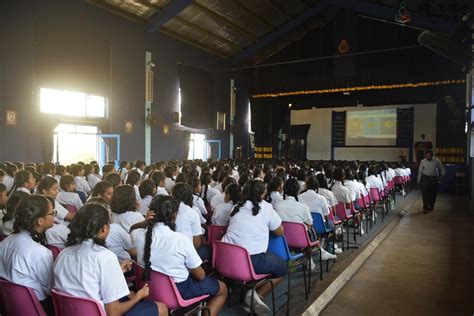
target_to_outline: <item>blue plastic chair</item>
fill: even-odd
[[[271,252],[280,257],[286,262],[288,263],[288,292],[287,311],[287,315],[289,315],[290,302],[291,278],[291,271],[290,267],[295,267],[299,265],[303,265],[303,273],[305,287],[305,291],[306,301],[308,298],[307,284],[306,277],[306,268],[303,264],[303,261],[298,261],[304,257],[304,253],[292,254],[289,248],[285,236],[270,236],[269,240],[268,251]],[[292,263],[294,262],[297,264],[289,266],[291,262]],[[311,267],[307,267],[309,269]]]
[[[312,217],[313,221],[313,226],[316,232],[319,236],[327,236],[328,240],[332,240],[333,244],[336,242],[334,229],[331,229],[327,227],[322,214],[315,212],[311,212]],[[326,261],[326,272],[330,271],[329,270],[329,261]],[[332,234],[332,238],[330,238],[331,236]]]

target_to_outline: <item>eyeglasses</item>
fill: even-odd
[[[46,216],[50,215],[55,216],[57,215],[57,211],[55,210],[51,213],[47,213]]]

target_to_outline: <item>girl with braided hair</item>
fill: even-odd
[[[266,199],[267,202],[271,203],[274,208],[277,203],[278,203],[284,200],[282,195],[283,191],[283,180],[279,177],[273,177],[269,182],[267,186]]]
[[[45,247],[45,232],[53,226],[55,213],[53,206],[48,198],[41,196],[35,196],[27,195],[20,200],[16,207],[14,215],[15,219],[13,227],[13,234],[0,243],[0,277],[17,284],[32,288],[43,308],[48,315],[53,315],[53,310],[50,295],[53,284],[53,256],[50,250]]]
[[[230,215],[234,207],[240,202],[242,197],[242,193],[240,188],[237,184],[233,183],[228,185],[225,189],[224,195],[225,193],[224,201],[225,203],[218,205],[215,209],[212,218],[212,223],[217,225],[226,226],[228,225],[230,219]]]
[[[271,274],[273,278],[272,282],[274,286],[280,283],[287,272],[287,265],[285,261],[278,256],[267,251],[270,232],[278,236],[282,236],[284,232],[281,223],[282,221],[269,203],[263,200],[265,189],[263,181],[259,180],[251,180],[244,185],[243,192],[243,197],[241,202],[234,207],[231,213],[229,225],[226,233],[222,239],[223,242],[239,245],[247,250],[250,256],[253,267],[257,274]],[[262,300],[271,292],[271,283],[266,283],[256,289],[254,293],[255,310],[256,314],[268,314],[271,310]],[[250,313],[250,306],[252,291],[250,290],[246,294],[244,308]]]
[[[204,271],[201,267],[202,261],[192,243],[185,235],[175,232],[176,226],[176,217],[179,212],[177,200],[169,196],[158,195],[154,197],[150,205],[150,210],[155,213],[155,217],[148,221],[147,229],[137,229],[132,232],[132,237],[138,252],[137,258],[138,262],[144,269],[142,280],[146,282],[149,281],[151,271],[157,271],[171,277],[176,284],[178,290],[184,299],[190,299],[203,295],[211,295],[207,305],[211,311],[212,315],[217,315],[225,303],[227,295],[227,289],[224,283],[212,277],[206,276]],[[173,190],[180,185],[178,183]]]
[[[166,305],[157,302],[141,300],[149,295],[149,289],[147,284],[134,295],[130,293],[126,280],[123,274],[131,269],[131,261],[119,262],[116,255],[106,247],[106,239],[110,230],[110,219],[108,210],[102,205],[93,203],[86,205],[79,210],[69,226],[71,230],[66,243],[66,247],[57,258],[54,267],[54,277],[55,289],[73,296],[89,298],[99,302],[104,308],[108,315],[124,315],[128,316],[141,315],[169,315]]]

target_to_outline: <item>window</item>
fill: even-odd
[[[56,161],[65,165],[75,163],[78,161],[83,161],[87,162],[93,160],[97,160],[97,135],[99,131],[97,126],[76,125],[68,124],[59,124],[54,131],[54,156]]]
[[[192,133],[190,137],[189,147],[188,158],[190,160],[198,159],[202,159],[204,160],[207,155],[206,156],[205,150],[207,150],[206,140],[206,136],[203,134],[196,134]]]
[[[254,133],[252,132],[251,119],[251,105],[249,101],[248,106],[248,133]]]
[[[106,117],[106,99],[103,97],[77,92],[44,88],[40,88],[40,111],[43,113],[63,115],[68,116],[99,118]]]

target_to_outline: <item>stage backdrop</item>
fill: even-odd
[[[413,143],[419,140],[420,134],[424,133],[429,140],[436,146],[436,120],[437,104],[409,104],[405,105],[393,105],[361,108],[355,107],[328,108],[320,109],[315,108],[306,110],[291,111],[291,125],[311,124],[308,134],[307,158],[311,160],[331,160],[331,137],[332,111],[339,111],[373,110],[394,109],[401,109],[414,107],[414,136]],[[339,147],[335,148],[334,159],[339,160],[374,160],[397,161],[402,151],[409,158],[409,148],[389,147]]]

